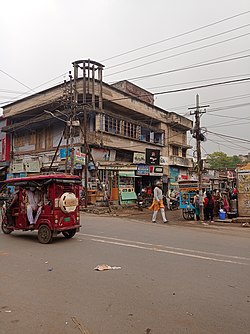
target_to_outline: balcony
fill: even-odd
[[[193,167],[193,159],[191,158],[187,158],[175,156],[171,156],[169,159],[169,165],[173,165],[178,166],[190,168]]]

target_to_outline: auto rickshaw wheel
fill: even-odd
[[[39,242],[43,244],[47,244],[51,242],[53,238],[53,234],[49,227],[46,225],[41,225],[38,230],[38,238]]]
[[[194,218],[194,211],[192,209],[186,208],[182,210],[182,214],[184,219],[187,220],[193,220]]]
[[[6,222],[2,221],[1,228],[4,234],[9,234],[13,232],[13,229],[8,228],[8,225],[7,227]]]
[[[69,229],[71,230],[62,231],[63,236],[67,239],[68,239],[72,238],[75,234],[76,233],[76,229]]]

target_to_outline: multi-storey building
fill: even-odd
[[[74,78],[66,83],[52,87],[41,92],[19,100],[3,107],[3,117],[8,120],[8,125],[2,128],[2,132],[7,133],[10,140],[10,172],[15,176],[21,173],[39,173],[49,171],[64,171],[67,165],[68,157],[68,148],[75,152],[73,166],[74,172],[81,175],[87,180],[82,183],[94,189],[96,180],[96,167],[98,170],[99,177],[108,189],[111,199],[129,201],[141,187],[153,185],[156,179],[162,178],[165,185],[175,183],[180,175],[188,175],[188,168],[192,166],[192,159],[187,157],[187,151],[190,147],[187,143],[187,133],[192,127],[192,121],[175,113],[167,111],[154,105],[154,95],[127,81],[123,81],[112,85],[102,82],[102,65],[98,63],[89,61],[74,62]],[[81,77],[77,72],[79,68],[84,69]],[[155,160],[150,160],[150,154],[154,154]],[[90,153],[85,160],[84,152]],[[86,174],[85,163],[89,167]]]

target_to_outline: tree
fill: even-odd
[[[241,164],[242,163],[239,157],[235,155],[230,157],[226,154],[222,152],[215,152],[213,153],[208,155],[207,158],[207,163],[209,164],[210,168],[216,169],[231,168],[235,168],[237,164]]]

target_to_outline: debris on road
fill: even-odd
[[[113,270],[118,270],[122,268],[117,266],[112,266],[105,264],[101,264],[103,265],[98,265],[93,269],[98,271]]]
[[[187,315],[192,316],[193,316],[193,313],[189,312],[186,312]]]
[[[82,334],[90,334],[89,330],[79,322],[77,318],[74,316],[75,317],[71,317],[72,322],[76,325],[76,329],[77,327]]]
[[[48,267],[48,271],[53,271],[53,267],[49,268]]]

